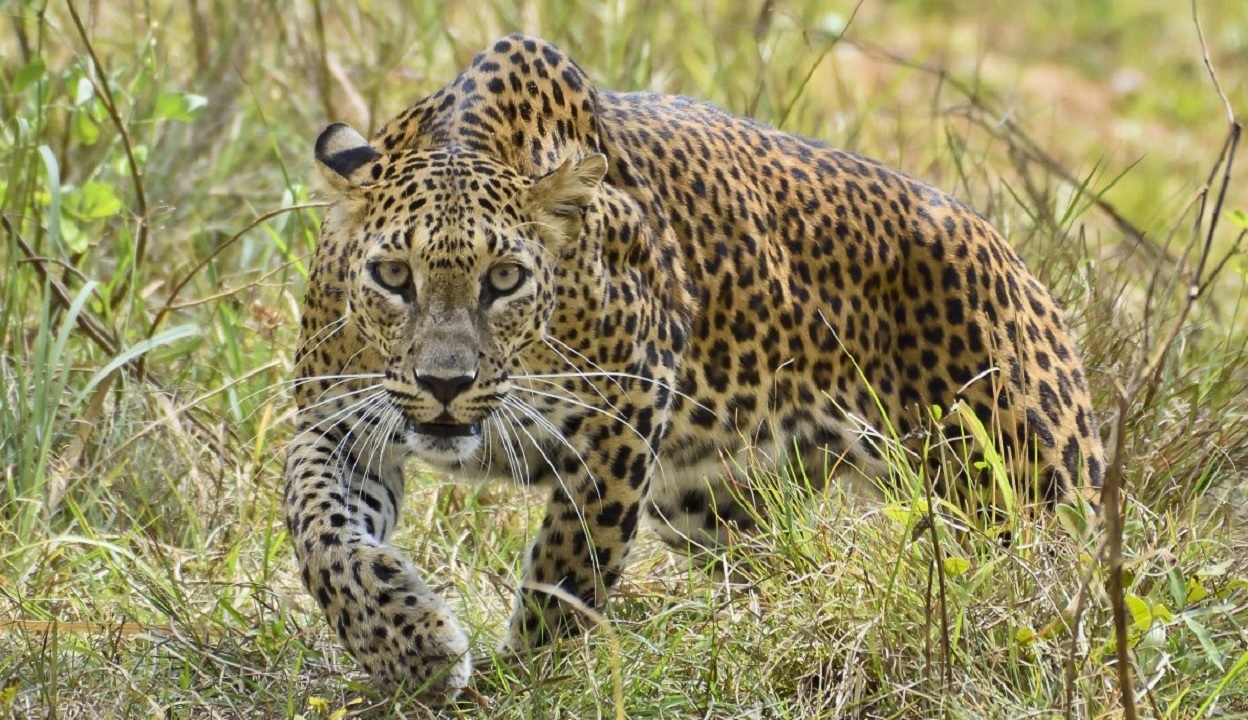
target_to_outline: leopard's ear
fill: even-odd
[[[364,137],[345,123],[335,123],[328,126],[318,137],[315,146],[315,156],[320,174],[333,189],[342,194],[349,194],[352,190],[373,180],[372,167],[381,156]]]
[[[607,171],[607,160],[603,154],[591,154],[579,160],[567,159],[559,168],[537,180],[529,190],[527,198],[528,206],[549,242],[558,244],[574,238],[579,234],[586,209],[593,200],[600,184]]]

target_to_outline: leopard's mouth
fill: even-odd
[[[480,423],[460,423],[435,421],[422,423],[408,420],[407,425],[411,431],[424,435],[441,438],[472,437],[480,434]]]

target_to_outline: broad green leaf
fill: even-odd
[[[964,574],[969,571],[971,567],[971,563],[968,559],[959,557],[948,557],[944,559],[943,567],[947,576],[956,577]]]
[[[1128,594],[1125,599],[1125,603],[1128,610],[1132,616],[1134,626],[1142,632],[1146,632],[1152,626],[1152,613],[1148,602],[1138,596],[1132,594]]]
[[[88,250],[92,243],[92,235],[83,231],[80,226],[68,217],[61,217],[60,222],[61,242],[72,254],[80,254]]]
[[[883,508],[883,512],[886,516],[903,525],[908,525],[913,512],[906,508],[895,505],[888,505]]]
[[[1225,599],[1240,590],[1248,590],[1248,579],[1236,578],[1231,580],[1222,588],[1217,593],[1218,599]]]
[[[1176,566],[1167,570],[1166,575],[1168,591],[1171,599],[1176,606],[1181,607],[1187,604],[1186,600],[1188,593],[1184,579],[1181,570]]]
[[[43,79],[46,73],[46,65],[42,58],[36,57],[17,71],[14,77],[12,87],[14,92],[20,92]]]
[[[1085,513],[1080,509],[1068,504],[1060,503],[1054,507],[1055,514],[1059,522],[1066,531],[1076,538],[1084,536],[1088,530],[1088,522]]]
[[[120,176],[125,176],[131,173],[131,169],[129,159],[125,153],[119,153],[113,164],[114,171]],[[133,147],[133,153],[136,161],[141,166],[145,165],[148,154],[148,147],[144,145],[140,144]]]
[[[1033,643],[1037,637],[1037,633],[1029,627],[1019,627],[1015,634],[1015,640],[1020,646],[1027,647]]]
[[[79,189],[66,193],[64,204],[66,212],[81,220],[89,221],[111,217],[119,213],[122,209],[122,204],[110,185],[99,181],[88,181]]]
[[[154,110],[154,117],[158,119],[167,119],[176,121],[187,122],[193,121],[207,104],[207,97],[178,91],[164,91],[157,98]]]
[[[94,144],[98,141],[100,134],[99,124],[85,112],[76,112],[72,125],[72,135],[75,140],[83,145],[89,146]]]
[[[914,502],[901,505],[893,504],[888,505],[883,508],[883,513],[892,519],[904,525],[908,525],[916,518],[920,518],[927,514],[928,508],[926,501],[921,500]]]
[[[1185,603],[1188,605],[1199,602],[1208,596],[1208,592],[1197,577],[1191,577],[1187,580]]]
[[[1228,214],[1228,219],[1234,224],[1242,229],[1248,230],[1248,212],[1242,209],[1233,209]]]

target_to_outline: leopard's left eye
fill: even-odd
[[[411,277],[411,271],[408,265],[404,262],[392,260],[381,260],[370,264],[369,269],[374,280],[385,289],[396,294],[403,294],[410,289]]]
[[[491,268],[486,277],[486,283],[491,293],[497,297],[513,292],[521,285],[527,274],[527,270],[517,263],[502,263]]]

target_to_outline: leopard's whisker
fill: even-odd
[[[374,392],[382,389],[377,385],[371,385],[357,389],[340,392],[302,408],[294,408],[279,415],[263,429],[259,430],[248,438],[243,439],[245,444],[252,444],[259,437],[259,433],[269,428],[279,426],[297,417],[305,410],[315,410],[346,398],[368,392]],[[341,381],[334,386],[340,385],[349,381]],[[250,415],[244,419],[250,419]]]
[[[517,385],[512,389],[519,391],[573,405],[594,413],[598,413],[619,423],[625,427],[634,435],[644,441],[646,447],[651,457],[657,460],[659,456],[658,452],[650,446],[649,439],[645,437],[622,417],[603,409],[585,403],[576,398],[563,396]],[[506,397],[507,402],[513,400],[524,403],[513,395]]]
[[[512,406],[504,404],[499,408],[512,418],[514,427],[527,437],[531,445],[551,470],[558,485],[569,499],[573,500],[572,505],[574,510],[588,541],[592,544],[592,534],[583,509],[575,502],[576,494],[567,484],[558,466],[550,457],[542,446],[526,427],[522,419],[516,416]],[[592,472],[588,475],[591,480],[595,478]],[[590,552],[591,558],[596,554]]]
[[[290,387],[297,388],[308,383],[326,380],[337,380],[317,395],[317,401],[333,389],[353,380],[383,379],[386,373],[338,373],[325,375],[310,375],[276,383],[243,396],[239,401],[245,401],[267,393],[273,393],[272,397],[276,398],[279,392]],[[294,411],[280,415],[273,423],[275,425],[286,422],[292,414],[298,411],[297,407]],[[243,422],[249,422],[262,408],[257,408],[243,417]],[[350,356],[342,366],[344,369],[352,361],[361,354],[362,350]],[[194,405],[196,401],[192,401],[183,407]],[[247,441],[254,442],[254,436]]]
[[[496,425],[499,435],[499,440],[507,459],[509,473],[512,477],[513,484],[521,487],[524,483],[524,479],[520,475],[522,470],[517,451],[513,444],[513,439],[507,425],[506,419],[502,413],[496,413],[488,419]]]
[[[671,384],[657,379],[631,373],[606,371],[600,372],[591,372],[579,371],[575,372],[536,373],[515,375],[512,379],[542,379],[549,380],[577,378],[588,381],[592,378],[608,378],[633,380],[660,388],[688,401],[695,407],[714,413],[714,409],[703,404],[693,397],[678,390]]]
[[[542,339],[544,344],[575,372],[579,372],[580,368],[561,350],[554,343],[558,344],[584,359],[595,369],[601,372],[602,368],[563,342],[551,336],[544,334]],[[607,405],[618,412],[618,408],[608,399],[606,395],[595,383],[586,383],[601,400]],[[617,380],[612,380],[619,391],[624,392],[622,384]],[[522,365],[523,370],[528,374],[528,368]]]
[[[326,342],[332,339],[347,323],[350,318],[343,316],[336,320],[325,325],[320,328],[296,346],[293,356],[298,356],[307,348],[306,354],[314,352],[318,349]],[[310,348],[306,346],[315,341],[316,345]]]
[[[550,436],[562,444],[575,455],[590,477],[594,476],[581,453],[558,428],[535,408],[516,397],[508,395],[505,400],[506,404],[519,410],[525,415],[539,428],[543,430]]]

